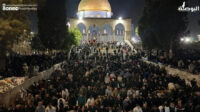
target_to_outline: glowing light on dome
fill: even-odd
[[[108,0],[81,0],[81,2],[79,3],[77,16],[79,17],[83,16],[81,17],[88,18],[111,18],[112,14],[111,8],[110,4]]]

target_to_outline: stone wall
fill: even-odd
[[[18,86],[11,90],[6,93],[0,94],[0,105],[4,105],[8,106],[14,104],[16,98],[22,88],[27,89],[36,82],[37,82],[43,79],[48,79],[55,70],[59,70],[62,64],[63,63],[61,63],[54,65],[54,66],[47,70],[39,73],[38,72],[37,76],[35,76],[29,79],[25,80],[25,82],[21,85]]]

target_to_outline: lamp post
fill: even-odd
[[[198,37],[198,41],[200,41],[200,34],[196,36]]]

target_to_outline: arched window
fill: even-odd
[[[115,41],[119,42],[123,42],[125,38],[125,28],[123,24],[120,23],[116,25],[115,28]]]
[[[111,25],[109,24],[105,24],[104,26],[103,24],[102,31],[102,35],[100,41],[105,42],[111,42],[113,39],[113,29]]]
[[[124,35],[124,31],[122,29],[121,31],[121,35]]]
[[[116,25],[115,28],[115,35],[120,36],[124,36],[125,28],[123,24],[120,23]]]
[[[86,32],[86,27],[83,23],[79,23],[77,26],[79,30],[82,34],[85,34]]]

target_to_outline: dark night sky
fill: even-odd
[[[136,26],[138,21],[142,15],[144,5],[144,1],[146,0],[109,0],[109,1],[111,5],[112,11],[114,15],[113,14],[113,18],[117,18],[121,16],[124,18],[132,18],[134,26]],[[197,23],[197,20],[200,19],[200,12],[196,13],[189,13],[188,15],[190,23],[188,27],[188,29],[190,29],[192,35],[196,36],[196,34],[200,34],[200,28]],[[68,18],[75,17],[78,9],[78,4],[79,4],[81,0],[67,0],[67,12]],[[189,0],[189,5],[191,6],[195,6],[200,3],[198,3],[198,0]],[[37,27],[34,24],[35,28]]]

